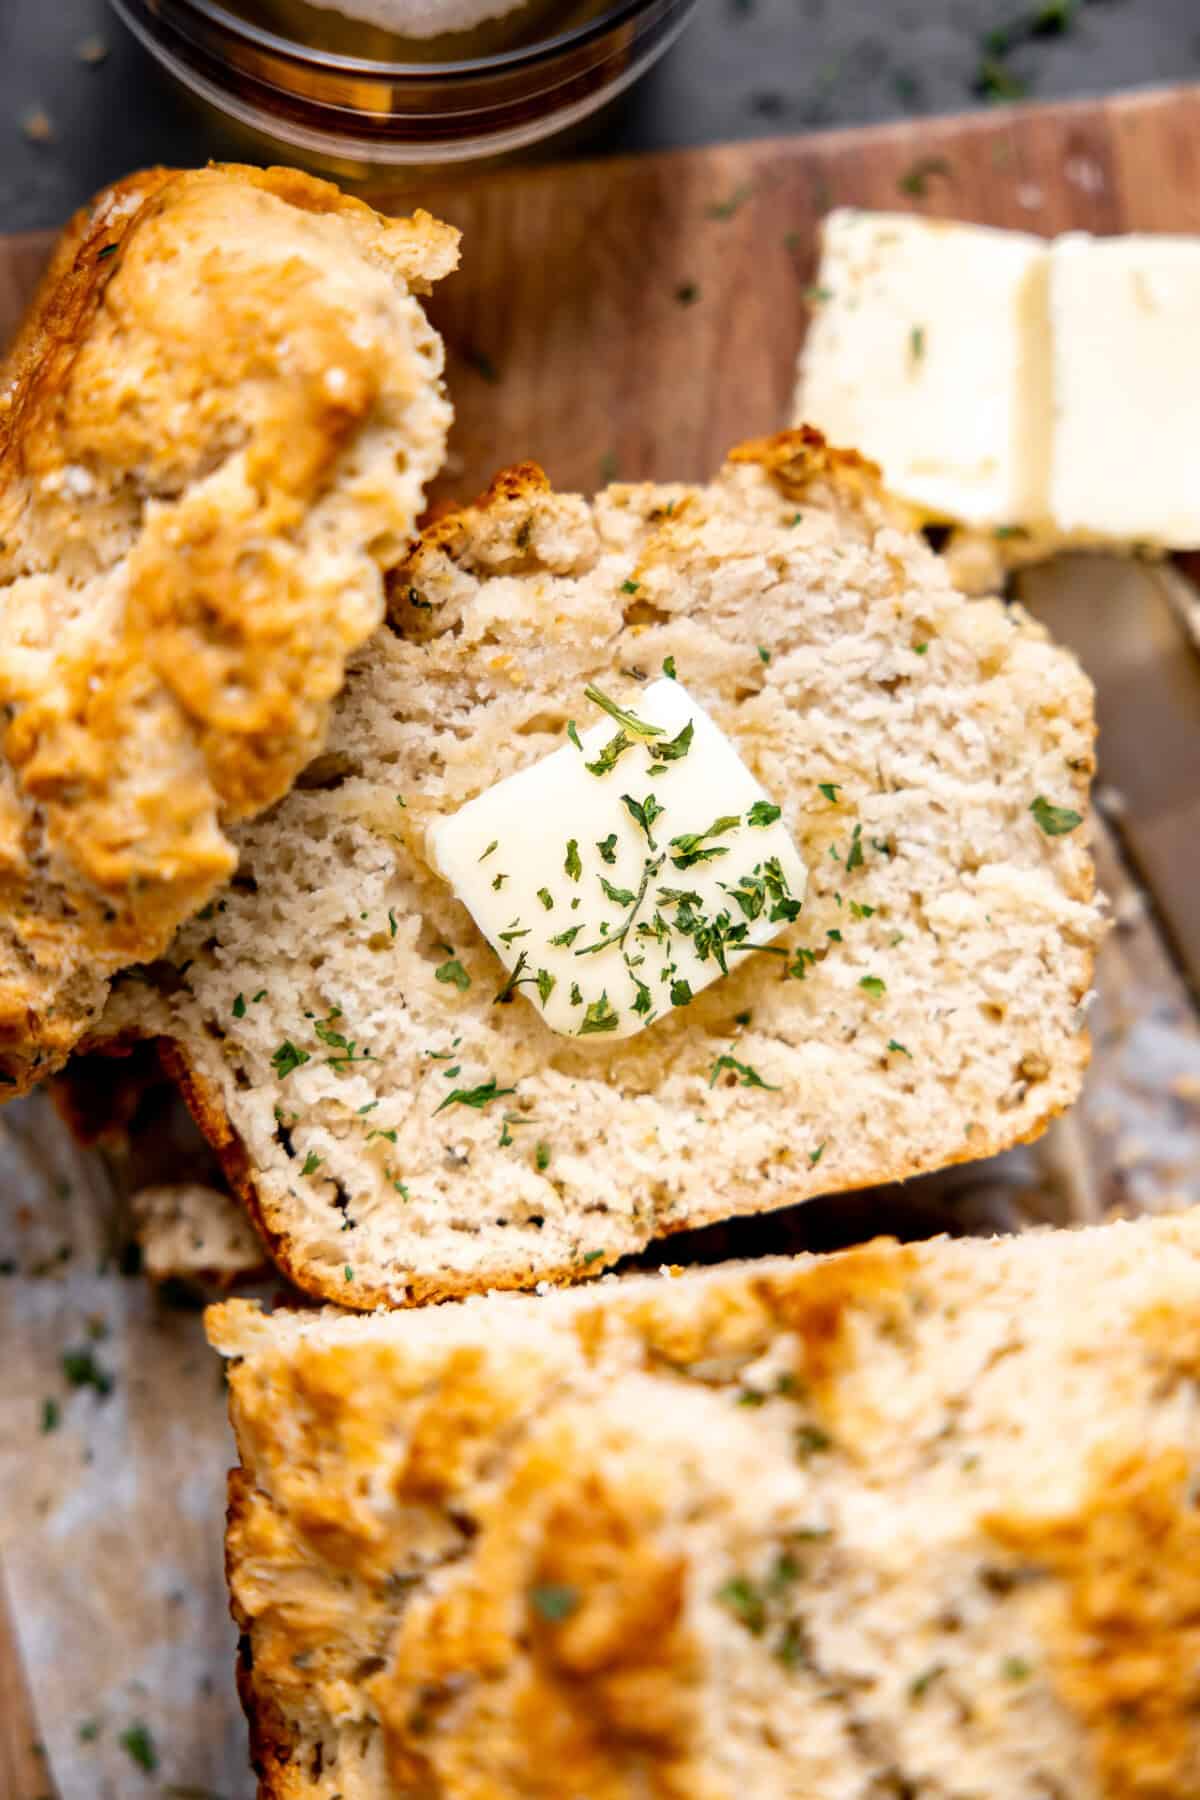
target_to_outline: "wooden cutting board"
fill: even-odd
[[[534,457],[561,486],[589,489],[614,477],[702,478],[731,444],[786,422],[820,215],[836,204],[902,209],[1040,231],[1200,231],[1200,89],[1185,89],[598,163],[525,168],[373,198],[425,205],[463,228],[463,265],[432,305],[449,347],[449,375],[458,414],[443,494],[472,495],[504,463]],[[0,1461],[22,1459],[0,1530],[0,1795],[18,1800],[123,1800],[159,1792],[249,1800],[219,1572],[219,1463],[226,1455],[217,1372],[205,1364],[196,1321],[164,1321],[138,1283],[92,1273],[78,1279],[60,1268],[0,1288],[0,1358],[21,1373],[0,1396]],[[1061,583],[1033,583],[1029,599],[1072,640],[1099,680],[1107,731],[1101,761],[1116,835],[1100,842],[1102,874],[1124,917],[1100,978],[1109,1031],[1147,1028],[1136,1055],[1183,1162],[1196,1151],[1187,1111],[1200,1095],[1200,1045],[1186,977],[1200,981],[1200,909],[1193,904],[1200,822],[1200,668],[1167,588],[1153,576],[1118,603],[1101,562]],[[0,1230],[77,1234],[93,1257],[101,1189],[36,1101],[0,1119]],[[61,1390],[60,1350],[79,1335],[88,1306],[107,1321],[106,1356],[131,1376],[120,1405],[74,1394],[63,1429],[40,1435],[42,1393]],[[0,241],[0,334],[7,335],[26,302],[51,241],[41,235]],[[136,1714],[152,1735],[158,1767],[151,1778],[120,1743]],[[174,1532],[161,1504],[164,1481],[187,1502],[187,1528]],[[109,1687],[149,1645],[155,1652],[126,1690]],[[1108,1145],[1098,1105],[1091,1114],[1115,1181],[1121,1144]],[[60,1650],[86,1629],[84,1664]],[[1097,1155],[1067,1137],[1064,1158]],[[1129,864],[1151,883],[1148,899],[1130,880]],[[93,1738],[79,1739],[94,1710],[103,1715]],[[1159,696],[1170,692],[1170,720],[1160,724]],[[75,1531],[64,1563],[64,1517]],[[1116,1095],[1115,1058],[1102,1065]]]

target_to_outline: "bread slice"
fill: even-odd
[[[99,1028],[106,1038],[155,1035],[282,1267],[307,1292],[363,1308],[591,1274],[665,1232],[986,1155],[1035,1134],[1075,1097],[1089,1050],[1082,1015],[1098,928],[1085,826],[1047,837],[1030,807],[1041,796],[1085,816],[1093,737],[1090,687],[1073,659],[1017,610],[961,599],[924,543],[892,526],[867,467],[801,432],[741,448],[711,486],[613,486],[593,503],[554,493],[532,468],[506,475],[480,503],[431,527],[398,574],[390,623],[353,662],[326,753],[272,814],[238,831],[241,865],[230,891],[175,941],[169,965],[121,988]],[[749,955],[691,1003],[620,1043],[556,1036],[525,997],[497,1005],[505,974],[466,911],[423,860],[426,824],[559,744],[590,680],[627,702],[668,657],[777,802],[811,873],[790,956]],[[481,1103],[443,1104],[457,1090]]]
[[[448,1800],[819,1799],[1190,1800],[1200,1791],[1200,1411],[1200,1219],[1195,1214],[1012,1239],[871,1245],[830,1258],[777,1259],[526,1297],[499,1295],[413,1314],[263,1314],[244,1301],[210,1310],[210,1338],[227,1355],[240,1465],[231,1475],[227,1564],[242,1641],[239,1676],[264,1800]]]
[[[457,233],[424,215],[389,221],[327,184],[289,170],[218,166],[195,172],[148,171],[107,190],[68,229],[0,378],[0,1091],[16,1093],[59,1064],[99,1009],[112,972],[163,951],[175,930],[232,872],[237,857],[225,827],[273,803],[320,747],[346,657],[374,631],[384,610],[380,566],[405,545],[443,452],[450,414],[441,386],[442,349],[415,296],[455,264]]]
[[[200,1182],[182,1181],[173,1183],[151,1185],[135,1190],[130,1201],[135,1240],[141,1253],[141,1268],[154,1285],[180,1283],[229,1289],[233,1284],[268,1275],[269,1269],[261,1242],[242,1210],[228,1193]]]

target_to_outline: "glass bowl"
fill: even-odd
[[[184,86],[246,127],[326,161],[380,165],[448,163],[513,151],[576,124],[627,87],[664,51],[681,28],[697,0],[521,0],[507,18],[429,39],[405,38],[295,0],[111,0],[117,12],[148,49]]]

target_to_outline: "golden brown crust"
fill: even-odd
[[[242,1460],[228,1546],[235,1615],[254,1641],[254,1676],[243,1683],[260,1763],[273,1756],[270,1795],[339,1793],[343,1756],[362,1756],[358,1793],[456,1800],[557,1800],[566,1790],[596,1800],[732,1800],[739,1792],[1059,1794],[1078,1800],[1184,1800],[1200,1790],[1200,1554],[1194,1492],[1193,1346],[1173,1360],[1169,1329],[1196,1316],[1196,1228],[1181,1218],[991,1243],[874,1244],[831,1258],[766,1262],[391,1320],[271,1319],[236,1301],[209,1311],[209,1338],[230,1358],[231,1410]]]
[[[440,351],[411,294],[453,263],[455,234],[426,216],[389,222],[330,185],[292,171],[221,166],[193,172],[149,171],[110,188],[70,224],[0,376],[0,704],[6,765],[0,785],[0,902],[7,919],[0,955],[0,1070],[12,1091],[64,1060],[115,968],[156,955],[235,864],[223,826],[275,801],[320,744],[346,657],[379,621],[379,560],[405,539],[419,508],[421,483],[439,459],[447,415],[438,387]]]
[[[1106,1800],[1176,1800],[1200,1790],[1200,1746],[1195,1725],[1200,1712],[1200,1515],[1195,1504],[1193,1460],[1180,1448],[1153,1455],[1132,1453],[1099,1466],[1084,1504],[1060,1516],[993,1515],[984,1522],[999,1543],[1060,1583],[1045,1609],[1058,1687],[1068,1705],[1086,1722]]]

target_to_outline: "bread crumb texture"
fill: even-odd
[[[590,1274],[666,1232],[988,1154],[1037,1133],[1076,1096],[1089,1048],[1082,1017],[1098,930],[1086,820],[1093,747],[1091,688],[1072,657],[1016,608],[962,599],[924,543],[893,526],[869,466],[799,432],[739,449],[712,486],[615,486],[593,503],[557,493],[529,466],[502,477],[483,501],[432,526],[397,574],[389,623],[352,662],[327,749],[278,808],[237,832],[241,863],[229,891],[175,941],[168,964],[119,990],[100,1032],[163,1038],[195,1110],[285,1270],[308,1292],[362,1308]],[[633,1039],[567,1038],[549,1031],[524,990],[498,1004],[505,973],[468,914],[423,858],[427,824],[560,745],[591,681],[627,705],[668,660],[777,803],[811,873],[802,914],[774,953],[732,958],[729,975]],[[1039,796],[1077,816],[1075,828],[1047,836],[1030,806]],[[547,844],[548,867],[563,868],[567,844]]]
[[[1200,1221],[1184,1216],[1000,1241],[960,1240],[621,1280],[534,1297],[496,1295],[421,1312],[264,1314],[243,1301],[210,1310],[209,1335],[227,1356],[240,1466],[231,1477],[227,1565],[242,1639],[240,1680],[264,1797],[452,1800],[874,1800],[897,1795],[933,1800],[1190,1800],[1200,1789],[1200,1522],[1194,1486],[1200,1440],[1194,1351],[1181,1357],[1161,1329],[1164,1306],[1182,1321],[1200,1317]]]
[[[403,548],[442,456],[450,413],[441,388],[442,347],[414,296],[455,264],[457,234],[424,214],[393,221],[296,171],[229,166],[190,172],[148,171],[107,190],[69,226],[0,376],[0,862],[0,1084],[11,1095],[59,1064],[99,1009],[114,970],[162,953],[174,931],[234,870],[238,855],[224,828],[275,802],[320,747],[346,660],[383,616],[382,563]]]

